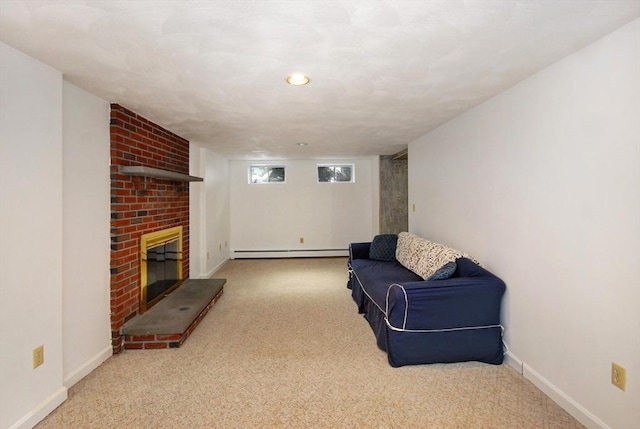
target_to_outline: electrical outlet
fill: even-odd
[[[41,345],[33,350],[32,357],[33,363],[33,367],[34,369],[43,364],[44,362],[44,352],[43,345]]]
[[[223,250],[222,249],[222,245],[220,242],[219,247],[219,251]]]
[[[615,386],[624,391],[625,391],[626,387],[626,369],[623,367],[613,362],[611,372],[611,383]]]
[[[300,237],[299,241],[302,245],[304,242],[304,237]]]
[[[226,240],[225,242],[225,248],[229,247],[228,246],[228,242]]]
[[[211,252],[207,251],[207,260],[210,259],[210,253]]]

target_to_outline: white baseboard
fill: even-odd
[[[505,355],[505,362],[530,381],[539,389],[557,404],[589,429],[611,429],[611,428],[570,397],[535,370],[510,352]]]
[[[214,267],[208,271],[203,274],[201,274],[196,277],[191,277],[189,278],[198,279],[209,279],[227,263],[230,259],[231,258],[226,258],[219,263]]]
[[[12,425],[9,429],[30,429],[32,428],[41,421],[67,399],[67,387],[61,387],[21,419]]]
[[[344,257],[349,256],[348,249],[309,249],[305,250],[234,250],[232,253],[232,259],[253,258],[285,258],[308,257]]]
[[[229,261],[229,258],[222,260],[218,265],[217,265],[209,271],[202,277],[201,278],[205,279],[209,279]]]
[[[70,374],[65,377],[64,384],[66,388],[70,388],[83,378],[102,364],[106,360],[113,355],[113,349],[110,343],[106,347],[90,359],[79,368],[75,370]]]
[[[513,355],[510,351],[505,354],[505,362],[520,374],[523,375],[523,362],[520,360],[514,355]]]

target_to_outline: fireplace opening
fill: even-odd
[[[177,245],[177,239],[175,241],[162,245],[147,250],[147,307],[149,307],[149,302],[153,301],[178,282],[178,275],[177,264],[178,260]]]
[[[182,226],[146,234],[141,236],[141,282],[140,305],[140,315],[146,311],[179,286],[182,282]]]

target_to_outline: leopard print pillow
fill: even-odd
[[[407,232],[401,232],[398,236],[398,240],[396,250],[396,259],[405,267],[425,279],[430,277],[447,263],[454,262],[459,258],[469,256],[461,252],[438,243],[432,242],[423,238]]]

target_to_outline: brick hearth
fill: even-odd
[[[226,279],[189,279],[184,282],[182,286],[144,314],[136,317],[125,323],[122,329],[125,349],[146,349],[175,348],[180,347],[198,325],[207,313],[222,295]]]

